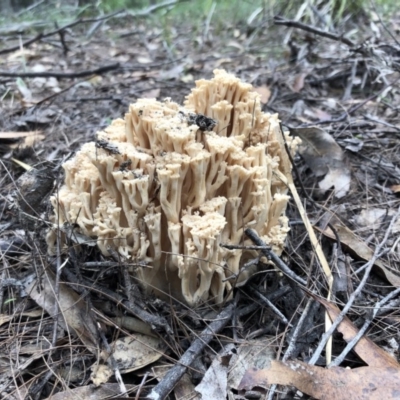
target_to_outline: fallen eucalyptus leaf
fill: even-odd
[[[136,334],[129,337],[124,337],[115,341],[110,344],[112,351],[112,355],[121,373],[128,373],[139,369],[156,361],[164,355],[165,347],[164,343],[160,338],[141,334]],[[110,377],[115,374],[108,364],[97,364],[92,367],[91,379],[95,385],[99,385],[108,381]],[[102,351],[100,355],[104,361],[110,356],[106,351]]]
[[[366,261],[370,260],[373,256],[374,252],[362,241],[348,228],[339,224],[335,224],[334,228],[338,234],[341,244],[347,248],[351,255],[356,256]],[[383,275],[384,278],[395,287],[400,287],[400,277],[392,272],[386,267],[382,261],[378,259],[374,263],[374,271],[380,275]],[[326,236],[336,241],[336,237],[333,232],[330,228],[323,230],[318,229],[320,228],[314,227],[321,232]]]
[[[115,398],[115,396],[121,395],[121,391],[120,387],[118,383],[108,383],[100,386],[102,387],[96,387],[94,384],[86,386],[78,387],[72,389],[68,388],[65,391],[53,394],[45,400],[74,400],[78,399],[95,400],[102,400],[110,398]],[[128,391],[133,390],[138,387],[136,385],[126,384],[125,386]]]
[[[299,148],[299,152],[309,167],[317,177],[325,175],[325,178],[319,182],[319,186],[324,192],[334,186],[335,197],[340,198],[346,195],[350,188],[351,174],[344,160],[344,154],[341,148],[336,142],[333,137],[322,129],[315,127],[309,128],[298,128],[290,130],[292,134],[302,139],[302,144]]]
[[[369,337],[362,336],[353,349],[362,360],[371,367],[378,368],[387,368],[391,367],[399,370],[400,366],[395,358],[375,344]],[[343,339],[348,343],[353,340],[360,330],[352,323],[350,319],[346,316],[339,325],[337,329],[343,335]],[[336,320],[341,311],[335,304],[319,297],[314,298],[323,305],[327,311],[332,321]]]
[[[200,393],[203,399],[225,400],[227,396],[228,386],[228,373],[230,365],[230,361],[235,351],[236,353],[234,344],[228,344],[222,352],[217,356],[216,356],[208,370],[206,372],[201,382],[195,388],[196,392]]]
[[[59,285],[57,298],[55,295],[56,291],[55,275],[48,269],[39,278],[31,276],[23,282],[24,288],[31,298],[51,316],[54,316],[58,311],[58,322],[65,330],[77,335],[80,339],[92,353],[96,354],[98,350],[99,339],[96,322],[92,317],[88,306],[82,297],[65,284],[61,283]]]
[[[398,384],[400,377],[400,369],[391,367],[378,368],[372,367],[363,367],[352,369],[337,367],[327,369],[295,360],[286,362],[276,361],[272,361],[271,365],[268,369],[260,370],[248,370],[241,383],[239,389],[242,390],[248,390],[254,387],[259,387],[266,388],[272,384],[295,386],[301,391],[317,399],[328,400],[368,399],[369,400],[398,399]]]

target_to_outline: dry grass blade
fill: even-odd
[[[296,188],[293,182],[292,176],[289,174],[287,179],[283,174],[279,173],[278,176],[285,184],[287,184],[292,194],[297,207],[303,222],[309,235],[310,240],[313,247],[315,251],[326,278],[329,290],[328,295],[328,300],[331,297],[333,281],[333,277],[327,261],[320,244],[316,236],[312,226],[308,218],[305,210]],[[331,337],[327,343],[326,351],[326,355],[327,363],[329,363],[331,359],[332,355],[332,340]],[[327,331],[330,328],[332,323],[327,314],[326,313],[325,322],[325,327]]]

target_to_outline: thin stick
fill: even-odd
[[[319,344],[312,357],[309,362],[310,365],[314,365],[317,361],[325,345],[337,327],[341,322],[353,304],[358,295],[360,294],[366,283],[372,268],[375,262],[382,254],[382,249],[389,237],[390,232],[394,224],[398,218],[400,214],[400,206],[397,212],[392,219],[383,239],[380,244],[376,248],[374,254],[371,258],[365,265],[365,272],[363,277],[355,291],[351,295],[348,301],[336,319],[332,324],[329,330],[323,335]]]
[[[282,25],[295,28],[298,28],[308,32],[316,34],[323,37],[329,38],[329,39],[341,42],[351,47],[355,47],[355,43],[349,39],[342,36],[343,35],[338,35],[324,31],[309,25],[293,20],[289,20],[282,18],[284,17],[276,16],[275,15],[274,20],[275,25]]]
[[[76,78],[105,73],[120,68],[120,62],[112,64],[93,69],[90,69],[78,72],[55,72],[57,71],[51,72],[16,72],[14,73],[10,72],[0,71],[0,76],[9,77],[20,77],[24,78],[45,77],[43,78],[50,77],[54,77],[59,79],[66,78]]]
[[[281,361],[285,361],[292,357],[291,356],[295,348],[295,344],[301,331],[301,329],[306,318],[307,317],[314,299],[310,298],[307,303],[305,308],[300,318],[289,342],[288,347]],[[268,400],[272,400],[277,386],[276,384],[270,386]]]
[[[248,228],[245,229],[245,233],[249,238],[251,240],[259,247],[261,251],[268,259],[272,260],[276,267],[280,269],[284,274],[296,282],[299,283],[305,287],[307,286],[307,281],[303,279],[290,270],[282,260],[263,242],[254,230]]]
[[[155,386],[147,397],[150,400],[159,400],[166,399],[169,392],[171,392],[177,383],[182,377],[186,371],[204,348],[214,337],[218,332],[222,330],[232,317],[234,309],[234,304],[229,304],[226,308],[221,311],[216,318],[199,336],[184,353],[176,365],[170,369],[160,382]]]

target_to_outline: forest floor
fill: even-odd
[[[127,12],[99,17],[81,17],[70,11],[70,22],[56,26],[37,22],[16,22],[0,25],[0,277],[0,398],[10,399],[122,398],[125,388],[131,399],[159,395],[179,399],[208,398],[353,398],[367,385],[380,398],[396,398],[390,392],[399,374],[400,304],[400,52],[398,15],[385,23],[364,15],[346,20],[339,35],[317,18],[306,20],[303,24],[259,10],[234,22],[213,19],[212,11],[195,22],[184,18],[157,17],[166,7],[137,14]],[[129,289],[134,283],[118,259],[107,259],[92,248],[75,257],[72,253],[57,261],[47,255],[45,237],[51,210],[47,198],[63,180],[61,165],[114,119],[121,118],[138,98],[167,98],[182,104],[198,79],[211,79],[215,69],[225,69],[256,88],[265,113],[278,113],[284,129],[302,138],[306,149],[293,158],[294,184],[333,277],[329,304],[326,300],[329,285],[321,258],[293,193],[287,211],[291,228],[281,260],[307,283],[305,291],[270,265],[248,285],[235,290],[234,301],[221,307],[203,306],[192,310],[180,303],[143,298],[136,300]],[[327,350],[322,342],[327,311],[333,320],[342,309],[346,315]],[[318,377],[320,384],[306,385],[306,377],[290,377],[290,360],[301,361],[305,371]],[[100,361],[100,349],[112,350],[123,338],[131,338],[137,347],[121,344],[122,353]],[[341,352],[361,328],[366,332],[351,352]],[[332,360],[336,360],[343,384],[341,390],[333,370],[322,368]],[[137,319],[132,328],[123,318],[133,315],[148,324],[137,334]],[[60,272],[43,279],[43,271],[56,271]],[[187,350],[200,356],[186,361]],[[319,184],[331,172],[324,189]],[[255,368],[266,374],[261,377],[253,372]],[[271,364],[269,360],[285,360],[280,364]],[[60,309],[64,316],[54,323]],[[213,332],[202,332],[209,325]]]

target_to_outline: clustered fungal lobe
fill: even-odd
[[[280,131],[278,116],[262,112],[258,95],[249,84],[222,70],[215,70],[212,80],[199,80],[182,107],[168,98],[161,102],[154,99],[140,99],[130,106],[125,118],[114,120],[109,127],[97,134],[97,141],[84,144],[74,157],[64,163],[65,181],[58,194],[51,199],[55,214],[52,221],[59,224],[75,224],[81,234],[94,238],[104,256],[109,256],[111,251],[117,251],[123,259],[135,261],[142,265],[132,272],[149,291],[171,294],[191,305],[210,300],[220,304],[230,294],[233,286],[246,280],[252,271],[239,269],[254,253],[249,250],[222,248],[220,244],[249,245],[242,232],[248,227],[255,229],[263,240],[277,253],[281,254],[289,227],[285,211],[288,200],[286,187],[274,172],[278,170],[287,175],[290,171]],[[56,234],[53,229],[48,235],[49,248],[54,250]],[[290,147],[294,151],[298,142],[286,135]]]

